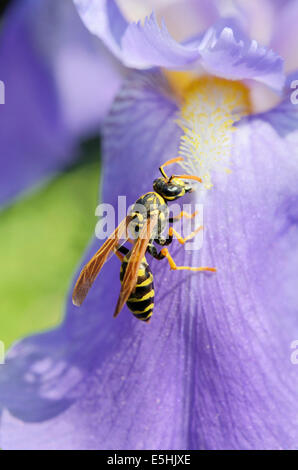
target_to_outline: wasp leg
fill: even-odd
[[[166,246],[171,244],[173,239],[173,235],[175,235],[180,243],[183,244],[187,241],[191,239],[195,236],[197,232],[203,228],[204,227],[200,226],[193,232],[190,235],[183,239],[181,235],[174,229],[171,227],[169,228],[168,237],[166,238],[160,237],[155,239],[154,241],[160,245],[162,246]],[[182,211],[178,216],[171,218],[168,219],[170,224],[184,217],[191,219],[197,215],[197,211],[196,211],[192,214],[190,214],[184,211]],[[149,250],[147,251],[151,254]],[[155,248],[154,245],[153,248]]]
[[[197,215],[198,211],[196,211],[192,214],[187,213],[189,212],[181,211],[182,212],[178,215],[174,217],[171,217],[167,220],[169,220],[169,223],[173,223],[179,220],[183,217],[188,218],[186,219],[191,219]]]
[[[177,266],[170,254],[167,248],[163,248],[160,253],[163,257],[167,258],[168,261],[171,269],[174,270],[181,270],[200,271],[206,271],[215,272],[217,271],[216,268],[208,267],[197,267],[181,266]]]
[[[149,244],[147,248],[148,251],[155,259],[160,260],[167,258],[168,261],[171,269],[174,270],[181,270],[200,271],[204,271],[217,272],[216,268],[208,267],[195,267],[181,266],[177,266],[170,254],[167,248],[163,248],[159,253],[156,248],[153,244]]]
[[[160,252],[158,252],[155,246],[151,243],[150,243],[147,248],[147,252],[154,258],[158,260],[160,260],[164,258],[165,257],[160,250]]]
[[[166,238],[160,236],[160,237],[155,239],[153,240],[161,246],[167,246],[171,244],[173,239],[173,235],[169,233],[169,236]],[[154,245],[153,246],[152,244],[153,248],[155,248]]]
[[[172,227],[169,228],[169,236],[172,237],[175,235],[179,243],[184,244],[188,241],[192,239],[199,231],[203,229],[203,226],[200,226],[198,227],[186,237],[184,238]]]

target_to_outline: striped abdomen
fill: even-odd
[[[154,306],[154,291],[153,276],[149,266],[144,256],[139,268],[137,281],[135,289],[130,296],[127,302],[127,305],[135,317],[143,321],[149,321],[152,315]],[[128,261],[128,256],[124,257],[121,267],[120,274],[120,280],[122,284],[122,281],[124,276]]]

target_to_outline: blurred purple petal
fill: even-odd
[[[95,1],[91,0],[73,0],[74,3],[85,25],[94,35],[98,36],[111,51],[119,58],[121,57],[120,45],[121,39],[127,27],[127,21],[126,21],[114,0],[99,0]]]
[[[292,134],[291,138],[293,143],[295,139],[298,147],[298,72],[298,71],[291,74],[287,77],[286,84],[284,90],[284,95],[282,101],[274,108],[268,111],[252,117],[249,119],[254,119],[257,117],[269,123],[281,137],[285,137],[292,132],[297,131],[296,134]]]
[[[213,276],[170,272],[166,262],[150,261],[154,274],[157,298],[153,321],[148,325],[138,322],[126,308],[116,321],[111,318],[119,290],[118,274],[119,262],[115,257],[106,265],[80,310],[68,303],[66,320],[60,329],[24,340],[11,350],[8,364],[1,369],[0,404],[11,411],[15,418],[6,409],[2,417],[2,448],[155,449],[289,449],[297,447],[297,372],[290,359],[292,341],[298,338],[297,307],[298,161],[293,158],[294,146],[282,139],[268,123],[255,119],[238,127],[232,159],[233,174],[217,174],[214,187],[207,195],[204,208],[205,239],[202,251],[188,252],[174,244],[171,250],[177,264],[216,265],[219,271]],[[176,153],[180,130],[174,123],[177,109],[169,91],[158,74],[136,74],[125,86],[115,103],[104,128],[104,146],[105,170],[103,201],[116,204],[118,194],[127,194],[129,202],[150,188],[159,164]],[[91,246],[84,262],[100,246],[97,240]]]
[[[86,31],[71,1],[47,0],[40,2],[33,0],[19,2],[15,2],[5,18],[1,35],[0,58],[1,79],[5,84],[5,105],[0,105],[0,143],[1,153],[0,204],[4,204],[24,190],[62,168],[75,157],[74,149],[80,138],[94,132],[98,133],[99,124],[107,111],[122,79],[120,67],[110,53],[104,49],[99,40]]]
[[[164,22],[159,26],[154,13],[145,19],[144,24],[139,23],[126,23],[114,1],[75,0],[75,3],[84,22],[91,31],[102,39],[125,65],[139,69],[157,66],[175,69],[194,67],[201,63],[208,72],[227,79],[255,79],[276,90],[281,90],[284,83],[283,62],[281,58],[272,51],[258,45],[257,41],[250,41],[240,29],[234,30],[230,28],[228,20],[223,20],[207,30],[205,34],[196,41],[191,41],[181,44],[172,38],[167,29]],[[114,25],[112,11],[116,19]]]
[[[166,24],[169,31],[177,41],[181,41],[205,31],[209,27],[219,19],[218,2],[211,0],[187,0],[169,1],[162,2],[159,0],[148,3],[153,5],[151,5],[147,12],[148,17],[152,11],[156,11],[157,18],[164,18]],[[121,6],[126,3],[121,2]],[[178,20],[183,17],[183,21]]]
[[[285,59],[285,67],[287,72],[290,72],[298,68],[298,56],[297,52],[298,36],[298,2],[293,0],[291,1],[283,2],[282,8],[278,8],[276,16],[276,21],[271,44],[272,48]]]

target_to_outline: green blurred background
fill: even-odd
[[[96,222],[95,209],[98,202],[99,173],[100,169],[99,156],[99,140],[93,140],[82,145],[77,163],[52,180],[24,196],[8,208],[0,212],[0,257],[1,261],[0,282],[0,309],[1,315],[0,338],[4,343],[6,349],[16,340],[26,335],[53,327],[59,323],[63,316],[66,295],[72,278],[88,242],[93,234]]]
[[[100,170],[99,139],[94,139],[82,144],[75,164],[54,178],[25,194],[7,208],[0,210],[0,258],[1,262],[0,281],[0,340],[4,342],[6,351],[12,343],[24,336],[54,327],[63,319],[66,296],[73,276],[89,241],[93,234],[96,222],[95,211],[98,201],[99,174]],[[3,15],[11,2],[10,0],[0,0],[0,28]]]

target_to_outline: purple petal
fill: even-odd
[[[252,116],[251,119],[259,118],[269,123],[281,137],[285,137],[291,133],[298,130],[298,71],[291,74],[287,77],[286,84],[284,90],[284,96],[280,104],[268,111],[260,114],[256,116]],[[298,137],[297,133],[291,136],[292,141],[294,140],[298,143]]]
[[[85,24],[92,32],[100,37],[126,66],[142,69],[157,66],[175,69],[194,67],[201,63],[208,72],[229,79],[253,79],[259,81],[276,90],[281,90],[284,83],[283,62],[281,58],[272,51],[258,45],[257,41],[251,41],[238,29],[234,30],[229,27],[230,21],[225,19],[207,30],[205,34],[196,41],[191,41],[181,44],[174,40],[163,23],[159,26],[154,14],[145,19],[144,24],[136,23],[126,24],[120,12],[113,1],[75,0],[79,12]],[[116,19],[111,15],[112,10]]]
[[[143,26],[140,22],[130,24],[127,28],[122,40],[123,54],[124,59],[127,64],[132,67],[147,68],[153,65],[169,68],[182,68],[193,62],[199,58],[197,49],[189,46],[187,47],[179,43],[172,38],[169,33],[164,22],[159,26],[156,18],[153,13],[151,16],[146,18]]]
[[[224,78],[236,80],[251,79],[261,82],[275,90],[281,90],[284,84],[283,65],[283,60],[271,50],[261,46],[254,40],[250,41],[240,30],[235,27],[225,26],[226,19],[214,27],[210,28],[205,34],[201,41],[199,48],[201,56],[201,62],[205,69],[210,73]]]
[[[5,84],[5,104],[0,106],[0,139],[1,153],[0,204],[5,203],[33,184],[61,169],[75,157],[74,149],[80,138],[94,132],[98,133],[99,124],[107,111],[121,81],[121,75],[119,66],[98,40],[86,31],[71,1],[47,0],[40,2],[32,0],[15,3],[6,16],[1,34],[0,59],[1,79]]]
[[[116,56],[120,58],[121,54],[120,49],[120,45],[121,39],[127,27],[127,23],[114,0],[95,0],[97,1],[89,0],[73,0],[74,3],[85,25],[93,34],[97,35]]]
[[[169,31],[173,33],[173,36],[178,42],[186,40],[195,35],[204,31],[219,19],[218,2],[211,0],[193,0],[167,1],[163,2],[159,1],[150,1],[147,10],[148,17],[155,8],[157,18],[164,18],[166,24]],[[183,17],[183,21],[178,20]],[[124,5],[122,2],[120,6]]]
[[[105,1],[81,0],[74,0],[83,21],[89,30],[103,40],[104,42],[117,57],[122,60],[124,64],[130,67],[141,68],[147,68],[153,66],[176,67],[182,67],[198,58],[198,54],[196,50],[182,46],[170,36],[164,24],[160,28],[154,14],[145,19],[144,26],[140,22],[128,24],[123,17],[114,0]]]
[[[166,433],[175,418],[176,400],[180,400],[176,380],[177,368],[176,353],[177,345],[172,344],[172,360],[167,362],[167,372],[164,376],[162,388],[158,388],[160,377],[155,375],[156,356],[149,360],[153,342],[163,339],[155,352],[164,361],[163,355],[168,348],[168,325],[161,336],[161,324],[153,323],[148,336],[142,324],[125,312],[115,322],[109,311],[115,303],[119,286],[117,282],[119,266],[117,259],[112,259],[105,268],[104,283],[97,281],[91,297],[87,298],[81,310],[71,306],[62,329],[24,340],[11,351],[10,358],[2,372],[0,391],[0,403],[9,409],[18,419],[11,418],[6,411],[2,419],[8,424],[3,426],[1,446],[5,447],[48,448],[113,448],[179,446],[182,430],[173,438]],[[123,163],[106,167],[105,181],[109,180],[110,174],[120,194],[124,194],[130,188],[129,200],[133,201],[141,191],[145,191],[152,174],[152,161],[167,158],[168,152],[174,152],[179,142],[179,130],[174,121],[177,110],[175,102],[169,99],[171,93],[160,77],[141,78],[133,82],[133,88],[124,88],[115,107],[116,116],[112,113],[105,127],[107,146],[111,146],[117,140],[126,151],[133,153],[136,147],[140,152],[137,157],[142,157],[142,171],[150,177],[141,179],[135,174],[137,184],[124,178],[127,171],[132,176],[131,165],[125,169]],[[119,392],[119,401],[114,414],[100,406],[100,415],[94,415],[95,420],[80,421],[84,408],[87,413],[91,404],[87,392],[91,384],[89,380],[101,383],[98,392],[102,393],[104,384],[100,376],[105,369]],[[130,428],[131,417],[136,414],[140,415],[135,430],[123,429],[113,438],[112,433],[106,434],[107,425],[124,422]],[[117,109],[122,111],[122,116],[134,133],[134,139],[129,138],[124,129],[116,123],[116,130],[112,121],[117,118]],[[28,424],[28,435],[21,437],[15,426],[19,419],[36,422]],[[110,192],[108,184],[104,190],[104,200],[115,203],[118,193]],[[135,403],[125,406],[125,389],[134,394]],[[123,362],[117,355],[123,348],[128,350]],[[145,361],[151,364],[147,370],[137,372]],[[130,104],[135,99],[139,106],[132,114]],[[143,159],[143,150],[150,149],[150,158]],[[100,245],[97,240],[92,246],[87,257]],[[115,392],[111,388],[106,397],[108,401],[112,399]],[[168,410],[168,416],[160,420],[161,410]],[[93,403],[103,400],[100,394],[92,399]],[[111,347],[115,352],[114,360],[109,358]],[[142,348],[139,365],[135,357]],[[75,437],[71,430],[72,426],[78,427]],[[147,426],[155,430],[153,434],[145,431]],[[109,129],[113,130],[113,141],[109,139]],[[108,161],[113,149],[106,149]],[[48,440],[51,433],[55,433],[55,439]],[[122,370],[120,376],[117,370],[119,364]],[[116,287],[111,289],[112,278]],[[69,414],[72,424],[67,424]],[[135,343],[134,335],[140,338]],[[155,141],[153,153],[151,143]],[[132,382],[130,370],[135,378]],[[94,307],[94,293],[97,299]],[[23,390],[21,397],[18,390]],[[178,323],[175,327],[178,333]]]
[[[256,119],[240,126],[236,132],[231,175],[217,174],[214,186],[206,198],[204,214],[205,237],[202,251],[188,252],[174,243],[171,251],[178,265],[216,265],[219,271],[212,276],[170,272],[166,262],[149,261],[155,276],[156,306],[152,321],[148,326],[133,318],[126,307],[117,320],[111,318],[119,290],[118,274],[119,262],[113,258],[105,267],[80,310],[72,306],[69,298],[66,318],[60,329],[24,340],[11,350],[8,363],[1,371],[0,403],[6,408],[2,417],[2,448],[155,449],[273,449],[297,448],[297,371],[291,361],[290,343],[298,337],[297,312],[297,200],[298,161],[292,158],[295,147],[282,139],[268,123]],[[160,76],[154,73],[134,75],[121,92],[105,125],[104,140],[105,171],[103,201],[116,204],[118,194],[127,194],[129,203],[150,188],[158,165],[176,153],[181,130],[174,124],[177,108]],[[83,262],[99,247],[96,240],[91,246]]]
[[[285,59],[285,63],[286,71],[292,71],[298,68],[297,43],[298,45],[298,30],[297,26],[298,22],[298,5],[297,1],[289,1],[287,2],[283,2],[282,8],[279,8],[276,13],[276,19],[275,28],[271,44],[271,47]]]

